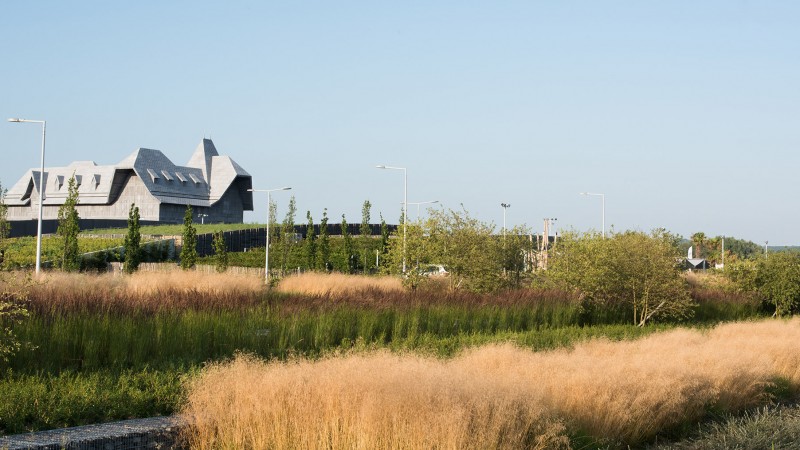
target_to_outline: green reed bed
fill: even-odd
[[[46,429],[98,423],[135,418],[172,414],[180,404],[183,396],[182,380],[196,371],[193,367],[176,367],[157,370],[147,369],[117,371],[109,370],[87,371],[68,371],[57,373],[22,374],[6,371],[0,378],[0,434],[14,434]]]
[[[35,347],[21,350],[8,365],[16,371],[41,370],[52,372],[63,370],[92,370],[102,368],[126,369],[144,366],[159,367],[176,363],[195,364],[230,356],[237,350],[252,352],[267,358],[282,358],[291,353],[314,356],[351,342],[359,340],[371,345],[413,347],[420,337],[436,340],[461,336],[482,335],[492,336],[501,333],[530,333],[534,336],[542,334],[541,330],[573,327],[579,331],[579,312],[572,307],[564,306],[563,311],[517,307],[502,308],[495,306],[465,307],[449,306],[415,307],[402,310],[356,308],[348,305],[327,310],[284,312],[277,306],[263,305],[242,310],[192,310],[159,312],[152,314],[124,314],[81,312],[62,315],[34,315],[17,328],[19,338]]]

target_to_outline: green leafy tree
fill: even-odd
[[[757,262],[754,283],[756,290],[763,299],[775,307],[775,316],[783,316],[798,312],[800,308],[800,253],[794,252],[776,252],[769,255],[769,258],[762,258]]]
[[[402,226],[395,233],[395,238],[390,240],[385,269],[388,273],[402,273],[402,262],[405,257],[407,267],[406,278],[411,278],[424,271],[426,264],[444,265],[450,274],[449,280],[451,289],[464,289],[477,292],[494,291],[508,286],[508,280],[503,273],[504,256],[501,238],[493,234],[494,226],[470,216],[467,210],[458,211],[441,209],[431,210],[427,220],[423,223],[409,224],[406,230],[406,247],[404,252]],[[411,280],[407,282],[414,285],[415,281]]]
[[[288,206],[287,212],[282,223],[281,232],[281,274],[285,273],[287,269],[290,252],[296,240],[295,235],[296,202],[294,196],[291,196]]]
[[[328,227],[328,222],[327,207],[323,211],[322,219],[320,225],[319,250],[318,264],[320,269],[327,271],[331,269],[330,258],[331,254],[330,239]]]
[[[694,246],[695,253],[692,255],[696,258],[703,258],[703,253],[704,247],[707,241],[707,238],[704,232],[696,232],[691,236],[691,240]]]
[[[23,343],[18,339],[14,332],[14,326],[20,324],[23,320],[29,316],[27,297],[32,282],[29,276],[22,280],[4,272],[0,272],[0,361],[8,361],[11,356],[18,350],[23,347]]]
[[[195,266],[198,256],[196,246],[197,248],[197,236],[195,227],[193,225],[192,207],[188,204],[187,206],[184,218],[184,223],[182,235],[182,246],[180,254],[180,265],[183,270],[187,270]]]
[[[216,231],[213,235],[213,240],[212,244],[214,252],[214,260],[217,272],[222,273],[226,271],[229,264],[229,260],[225,238],[223,231]]]
[[[304,245],[305,251],[306,266],[308,270],[314,270],[316,267],[316,256],[317,249],[315,232],[313,219],[309,210],[306,214],[307,222],[306,233]]]
[[[694,303],[690,299],[687,286],[677,261],[680,255],[667,234],[657,230],[650,234],[631,231],[611,234],[604,239],[597,233],[582,235],[569,232],[560,237],[557,250],[552,257],[547,275],[551,279],[579,292],[587,304],[596,307],[623,307],[631,314],[634,325],[643,326],[654,319],[690,317]]]
[[[341,231],[342,242],[340,258],[340,271],[347,273],[351,273],[356,270],[357,260],[353,243],[353,241],[348,229],[348,224],[344,214],[342,214]]]
[[[362,250],[363,268],[364,273],[366,273],[368,265],[367,259],[369,256],[372,240],[371,233],[372,235],[372,230],[370,226],[370,216],[371,204],[369,200],[365,200],[362,207],[362,220],[360,228],[360,238]]]
[[[140,217],[139,208],[132,203],[129,211],[128,226],[128,230],[124,242],[124,269],[126,273],[132,273],[137,270],[141,261],[141,255],[142,251],[141,246]]]
[[[58,216],[58,223],[57,234],[60,238],[62,246],[61,268],[66,271],[74,271],[80,269],[80,257],[78,245],[78,235],[80,231],[79,222],[79,216],[76,207],[78,203],[78,186],[74,175],[69,179],[68,186],[68,195],[63,204],[59,207]]]
[[[268,219],[269,226],[270,230],[270,242],[276,242],[280,234],[280,229],[277,224],[277,204],[274,199],[270,198],[269,204]]]
[[[390,234],[389,228],[381,213],[380,217],[381,221],[380,229],[381,235],[381,245],[380,252],[383,256],[388,252],[389,248],[389,244]]]

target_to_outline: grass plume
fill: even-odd
[[[636,445],[678,425],[700,420],[710,411],[738,411],[767,403],[776,380],[786,384],[792,393],[800,389],[800,320],[770,321],[726,324],[707,331],[674,330],[627,342],[593,341],[576,345],[574,349],[535,353],[506,344],[469,349],[449,360],[382,351],[324,358],[318,361],[263,362],[242,355],[227,363],[211,365],[189,388],[188,401],[184,413],[193,424],[189,438],[193,448],[531,448],[564,446],[565,433],[590,436],[597,442],[613,446]]]

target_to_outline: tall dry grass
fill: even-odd
[[[350,275],[338,273],[326,273],[311,272],[289,276],[281,280],[277,288],[279,292],[302,294],[319,296],[324,295],[330,295],[334,296],[367,290],[386,292],[402,292],[404,288],[399,278],[390,276],[383,276],[379,277],[360,275]]]
[[[62,273],[58,272],[49,273],[31,285],[28,294],[32,311],[47,314],[84,311],[121,313],[140,312],[150,313],[167,310],[229,308],[256,304],[264,290],[262,278],[255,276],[234,276],[227,274],[210,274],[191,271],[171,271],[167,272],[138,272],[131,275],[117,274]]]
[[[666,332],[631,342],[590,341],[567,350],[536,353],[505,344],[472,349],[448,361],[406,354],[400,355],[383,352],[336,356],[317,361],[263,362],[242,356],[231,362],[211,366],[188,387],[188,402],[183,412],[192,424],[187,438],[193,448],[551,448],[566,447],[565,432],[589,435],[611,446],[634,445],[672,427],[701,419],[709,411],[736,411],[767,403],[771,386],[779,378],[796,392],[800,387],[800,320],[770,321],[721,325],[705,332],[682,330]]]

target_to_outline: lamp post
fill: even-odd
[[[378,165],[375,167],[380,169],[397,170],[403,170],[404,186],[403,215],[403,253],[402,272],[405,273],[406,271],[406,240],[407,218],[408,213],[407,208],[408,203],[407,198],[407,169],[403,167],[398,167],[382,165]]]
[[[506,210],[512,205],[505,203],[501,203],[501,207],[503,208],[503,238],[505,242],[506,232]]]
[[[46,133],[46,121],[40,120],[32,120],[16,118],[11,118],[7,121],[17,123],[42,123],[42,129],[41,162],[40,166],[39,183],[39,199],[38,212],[37,235],[37,242],[36,259],[35,272],[37,276],[40,274],[41,266],[41,254],[42,232],[42,220],[43,204],[45,187],[43,178],[44,172],[45,149]]]
[[[265,282],[268,287],[269,285],[269,252],[270,230],[269,215],[270,195],[272,192],[290,190],[292,187],[281,187],[283,188],[268,189],[264,190],[258,189],[248,189],[248,192],[267,192],[267,205],[268,215],[266,228],[265,263]]]
[[[434,200],[432,201],[412,202],[408,202],[409,205],[417,205],[417,220],[419,220],[420,214],[420,205],[425,204],[432,204],[439,203],[439,201],[438,200]]]
[[[204,218],[209,216],[208,215],[208,214],[199,213],[198,216],[200,219],[201,217],[201,225],[205,224],[204,223]]]
[[[580,195],[593,196],[597,196],[601,197],[602,201],[602,234],[603,240],[605,237],[605,195],[601,193],[582,192]]]

